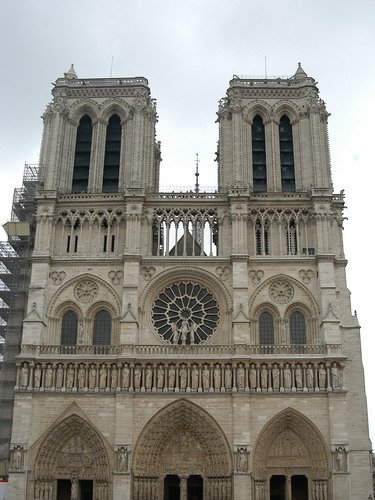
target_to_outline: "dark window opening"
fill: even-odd
[[[270,482],[270,500],[285,500],[286,498],[286,477],[281,475],[275,475],[271,477]]]
[[[259,345],[269,345],[274,344],[274,331],[273,318],[269,313],[265,312],[260,316],[259,321]]]
[[[92,500],[93,498],[93,481],[91,480],[80,480],[79,483],[79,499],[82,500]]]
[[[74,246],[74,251],[76,254],[78,247],[78,235],[75,235]]]
[[[106,252],[107,250],[107,235],[104,235],[103,242],[103,252]]]
[[[110,117],[107,128],[105,150],[103,177],[103,183],[102,192],[116,192],[118,189],[120,160],[121,142],[121,134],[122,128],[120,119],[116,114]]]
[[[265,131],[263,121],[261,117],[258,115],[253,119],[252,130],[252,151],[253,173],[253,192],[263,192],[267,191],[266,157],[265,138]]]
[[[180,478],[176,475],[167,475],[164,479],[164,500],[180,500]]]
[[[101,310],[96,314],[94,319],[93,338],[93,345],[107,345],[111,344],[111,335],[112,321],[111,316],[109,312],[105,310]]]
[[[308,500],[309,497],[308,492],[308,480],[306,476],[302,475],[294,475],[296,476],[292,476],[291,480],[292,496],[292,500]]]
[[[57,494],[56,499],[59,500],[71,500],[71,481],[66,479],[58,479],[57,482]]]
[[[62,319],[61,334],[61,345],[76,345],[77,341],[78,320],[78,316],[74,311],[70,310],[65,313]]]
[[[92,123],[91,119],[87,114],[81,118],[78,128],[77,133],[75,155],[73,173],[72,192],[75,193],[87,192],[89,176],[91,150],[92,136]]]
[[[294,312],[290,318],[290,344],[306,344],[306,325],[304,315],[299,312]]]
[[[70,251],[70,245],[71,237],[69,234],[67,237],[67,243],[66,252],[69,253]]]
[[[115,235],[112,235],[111,242],[111,252],[114,252],[115,250]]]
[[[292,126],[288,117],[284,115],[280,120],[279,129],[280,151],[281,179],[282,192],[295,192],[295,179],[294,158],[293,141]]]
[[[187,480],[187,500],[203,500],[203,479],[201,476],[197,475],[191,475]]]

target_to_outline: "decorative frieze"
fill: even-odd
[[[151,362],[147,363],[127,362],[39,362],[35,363],[24,361],[18,368],[16,390],[55,392],[131,392],[152,393],[163,392],[227,393],[238,392],[271,393],[296,392],[317,393],[342,390],[342,376],[343,368],[338,362],[301,362],[297,361],[265,362],[199,362],[189,360],[185,362]]]

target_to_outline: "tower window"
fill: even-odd
[[[63,316],[62,320],[61,333],[61,345],[76,345],[77,341],[78,318],[76,312],[71,310],[66,312]]]
[[[76,145],[75,153],[73,174],[72,191],[75,193],[87,192],[89,175],[90,162],[92,135],[92,120],[88,115],[84,115],[80,120],[77,132]]]
[[[290,340],[291,344],[306,344],[306,327],[304,315],[299,312],[294,312],[290,318]]]
[[[287,222],[286,231],[286,237],[287,255],[297,255],[297,227],[295,221],[292,219]]]
[[[267,220],[257,219],[255,224],[256,250],[256,255],[269,255],[269,224]]]
[[[120,119],[117,115],[113,115],[109,120],[107,128],[105,150],[103,177],[103,186],[102,188],[103,192],[115,192],[118,190],[120,158],[121,142],[121,124]]]
[[[111,333],[112,323],[111,316],[109,312],[105,310],[100,310],[95,316],[94,320],[93,337],[93,345],[109,345],[111,342]]]
[[[258,115],[253,119],[252,130],[252,151],[253,173],[253,188],[254,192],[263,192],[267,191],[266,159],[265,140],[265,133],[263,121],[261,117]]]
[[[261,345],[274,344],[274,331],[273,318],[269,313],[265,312],[260,316],[259,321],[259,344]]]
[[[283,192],[295,192],[295,177],[294,162],[293,141],[292,126],[288,117],[284,115],[280,121],[279,129],[280,151],[281,177],[281,186]]]

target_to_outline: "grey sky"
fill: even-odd
[[[371,263],[369,224],[373,194],[375,157],[374,140],[375,93],[374,88],[375,0],[262,0],[64,0],[14,0],[2,3],[2,28],[0,34],[2,77],[1,83],[0,150],[0,223],[9,219],[13,187],[21,185],[23,162],[37,163],[42,130],[40,117],[50,99],[51,84],[74,64],[79,77],[110,77],[111,58],[114,57],[113,76],[143,76],[148,77],[153,97],[157,99],[159,119],[157,134],[162,143],[161,185],[185,185],[194,183],[194,160],[196,151],[200,155],[201,185],[213,185],[216,181],[216,165],[214,161],[218,133],[215,121],[218,100],[224,96],[231,75],[263,75],[266,55],[268,75],[289,75],[295,72],[299,60],[307,73],[318,81],[322,96],[332,114],[329,123],[333,175],[335,192],[345,189],[348,209],[344,232],[349,286],[352,291],[352,308],[357,310],[362,329],[372,439],[375,440],[375,378],[371,370],[375,342],[372,324],[373,301],[370,292],[375,277]]]

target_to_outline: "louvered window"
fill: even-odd
[[[288,117],[284,115],[281,119],[279,127],[280,151],[281,177],[281,186],[283,192],[295,192],[295,175],[294,162],[293,141],[292,126]]]
[[[109,120],[107,128],[105,150],[103,177],[103,186],[102,188],[103,192],[114,192],[118,191],[119,175],[121,140],[121,124],[120,119],[117,115],[113,115]]]
[[[252,151],[253,173],[253,188],[254,192],[263,192],[267,191],[266,157],[265,142],[265,131],[263,121],[261,117],[258,115],[253,119],[252,130]]]
[[[73,174],[72,191],[75,193],[87,192],[88,186],[90,163],[92,136],[92,123],[91,119],[88,115],[84,115],[80,120],[77,132],[75,153]]]

